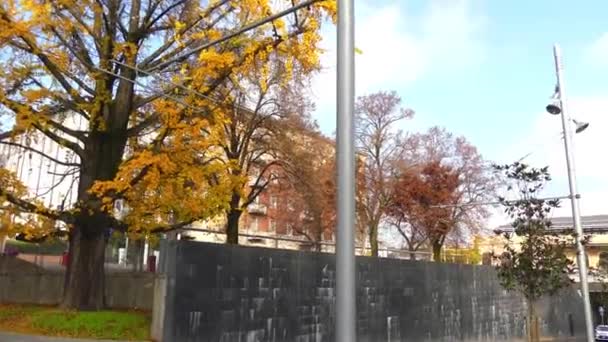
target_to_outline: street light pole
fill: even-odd
[[[354,120],[355,76],[354,59],[354,0],[338,0],[337,4],[338,14],[337,37],[337,149],[337,224],[336,259],[336,283],[335,332],[336,342],[356,342],[356,334],[355,249],[354,227],[355,223],[355,165]]]
[[[561,50],[558,44],[554,44],[554,56],[559,98],[561,109],[561,118],[564,135],[564,140],[570,195],[574,228],[576,232],[577,262],[578,263],[580,280],[584,309],[586,333],[588,342],[594,342],[594,334],[592,314],[589,295],[588,279],[587,278],[588,274],[585,249],[582,243],[583,233],[581,222],[579,202],[579,196],[577,190],[574,160],[572,148],[572,131],[571,122],[567,105],[563,75],[563,67],[561,59]]]

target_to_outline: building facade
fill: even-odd
[[[588,267],[591,269],[602,269],[608,272],[608,215],[596,215],[592,216],[582,216],[581,221],[584,234],[589,240],[585,245],[585,249]],[[500,235],[497,236],[487,237],[482,244],[482,251],[485,255],[486,264],[490,262],[488,258],[489,254],[500,255],[503,251],[503,247],[507,240]],[[573,229],[573,222],[571,217],[556,217],[551,219],[552,223],[551,230],[558,232],[564,232]],[[497,228],[495,232],[510,233],[515,230],[509,225],[504,225]],[[522,238],[512,234],[511,238],[508,242],[517,247],[521,242]],[[570,259],[575,262],[577,253],[574,245],[567,252]]]
[[[308,215],[305,208],[297,205],[302,199],[302,194],[287,185],[285,173],[281,167],[276,166],[267,170],[263,176],[270,179],[268,186],[260,193],[241,215],[239,228],[241,244],[291,249],[309,250],[320,247],[322,251],[333,252],[334,248],[333,217],[323,217],[330,223],[311,239],[312,233],[301,227],[308,222]],[[40,133],[29,136],[22,135],[0,144],[0,161],[3,167],[13,171],[30,190],[31,196],[37,198],[47,207],[55,209],[67,209],[73,206],[77,199],[78,175],[78,156],[66,148]],[[189,237],[196,240],[221,243],[225,242],[225,220],[222,216],[196,223],[176,234],[179,237]],[[309,163],[323,164],[333,160],[335,153],[335,141],[320,135],[313,133],[293,137],[293,144],[300,144],[305,148],[313,148],[319,153]],[[64,124],[71,128],[84,130],[82,119],[77,115],[67,116]],[[259,175],[260,169],[253,168],[250,177],[249,186],[254,187]],[[320,186],[336,187],[334,183]],[[336,206],[332,201],[328,206]]]
[[[250,191],[259,184],[268,183],[254,200],[241,215],[239,223],[239,244],[289,249],[310,250],[319,247],[323,251],[330,252],[334,250],[333,242],[334,240],[333,227],[327,227],[313,237],[307,230],[301,227],[307,223],[308,216],[307,209],[301,205],[303,194],[293,189],[290,183],[293,179],[289,180],[286,171],[279,165],[270,167],[261,175],[262,166],[252,168],[249,177],[249,183]],[[197,241],[218,242],[224,242],[226,221],[224,217],[220,216],[210,220],[193,224],[190,228],[184,229],[182,233]],[[333,159],[335,152],[334,142],[326,137],[314,135],[294,137],[293,144],[300,144],[304,147],[314,144],[316,150],[321,152],[310,163],[324,164]]]
[[[77,200],[78,170],[79,157],[70,150],[62,146],[54,140],[39,132],[24,134],[0,141],[0,167],[12,171],[29,190],[30,198],[39,202],[49,209],[70,209]],[[74,129],[82,129],[84,120],[76,115],[68,115],[63,124]],[[0,253],[4,252],[5,242],[7,237],[0,226]],[[71,139],[67,136],[61,137],[65,139]]]

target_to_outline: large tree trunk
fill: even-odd
[[[98,172],[86,172],[92,169],[86,169],[80,173],[79,194],[79,206],[80,212],[70,231],[68,259],[68,265],[65,278],[63,299],[61,305],[64,308],[80,310],[99,310],[105,307],[105,274],[104,269],[105,261],[106,237],[104,233],[110,228],[110,222],[108,214],[101,212],[101,201],[87,192],[97,179]]]
[[[110,180],[114,178],[121,162],[127,137],[123,134],[109,134],[105,132],[90,133],[89,139],[85,145],[85,157],[82,161],[79,177],[77,209],[80,210],[70,231],[69,260],[64,286],[64,294],[61,306],[65,308],[80,310],[99,310],[104,308],[105,304],[105,271],[104,273],[106,238],[105,233],[110,227],[110,217],[101,208],[102,201],[90,192],[91,187],[98,181]]]
[[[226,241],[228,244],[232,244],[239,245],[239,223],[240,217],[242,212],[238,210],[232,210],[228,213],[227,220],[227,230],[226,228],[227,237]]]
[[[230,203],[230,209],[227,214],[227,221],[226,232],[227,236],[226,241],[229,244],[239,245],[239,221],[242,214],[242,210],[240,210],[240,196],[233,194]]]
[[[103,230],[99,229],[93,230],[95,232],[90,234],[91,228],[84,225],[78,225],[72,229],[70,238],[68,270],[66,272],[64,295],[61,305],[64,308],[83,310],[99,310],[105,308],[105,277],[104,272],[105,250],[106,243]]]
[[[60,306],[67,309],[86,310],[99,310],[105,308],[105,252],[107,240],[104,233],[109,227],[108,215],[96,209],[94,204],[100,202],[91,199],[88,195],[78,196],[87,199],[87,203],[92,210],[83,209],[70,230],[68,258],[68,266],[66,271],[63,296]],[[81,187],[83,181],[81,175]]]

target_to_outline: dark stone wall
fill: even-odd
[[[271,341],[322,342],[334,340],[335,256],[328,254],[221,245],[187,241],[165,241],[161,251],[160,270],[165,276],[164,314],[161,320],[163,341],[197,341],[242,342]],[[525,303],[518,294],[505,292],[498,283],[494,270],[489,267],[364,257],[357,257],[357,329],[359,342],[394,341],[518,341],[525,335]],[[584,333],[581,298],[570,288],[559,296],[542,301],[540,311],[543,315],[542,328],[544,335],[560,337],[578,336]]]

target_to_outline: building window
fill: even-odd
[[[278,205],[278,198],[275,196],[271,196],[271,207],[274,209],[276,209]]]
[[[600,252],[599,254],[599,258],[598,267],[603,270],[606,271],[608,271],[608,252]]]
[[[276,221],[271,219],[269,221],[269,231],[272,232],[276,232]]]
[[[291,224],[287,224],[286,227],[286,235],[293,235],[292,226]]]
[[[259,227],[259,219],[256,217],[252,219],[250,226],[250,230],[256,232],[258,231]]]

